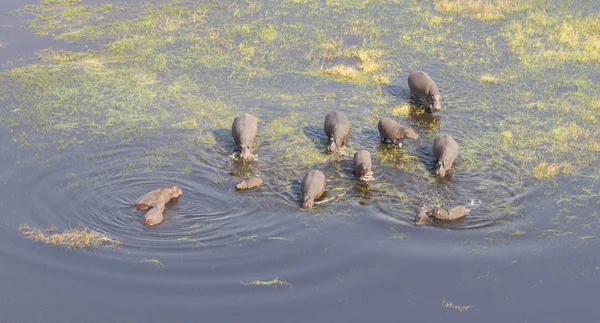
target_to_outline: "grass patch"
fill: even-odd
[[[392,108],[392,110],[390,112],[391,115],[395,117],[400,117],[398,116],[406,117],[410,116],[412,108],[410,104],[409,104],[406,103],[399,106]]]
[[[567,175],[571,173],[572,169],[571,165],[567,163],[559,163],[561,164],[553,163],[548,163],[544,161],[533,168],[532,173],[532,177],[539,180],[549,180],[555,178],[561,171]]]
[[[157,259],[144,259],[139,261],[140,264],[149,264],[153,265],[157,267],[164,267],[163,263]]]
[[[521,1],[507,0],[486,1],[480,0],[433,0],[435,10],[442,14],[449,15],[466,15],[476,20],[490,22],[497,21],[505,19],[506,15],[518,12],[523,12],[531,10],[537,7],[543,1],[533,0],[525,0]]]
[[[278,287],[282,287],[287,285],[291,286],[291,284],[285,281],[280,280],[276,278],[270,281],[260,281],[260,280],[248,282],[239,282],[244,285],[249,286],[258,286],[262,287],[267,286]]]
[[[512,52],[519,56],[524,63],[536,65],[554,65],[567,62],[586,63],[591,62],[600,63],[600,15],[596,14],[583,18],[575,18],[570,15],[555,17],[541,12],[537,12],[529,15],[524,22],[514,21],[504,30],[504,37]]]
[[[18,229],[26,238],[42,243],[54,246],[59,246],[76,249],[99,247],[100,246],[115,247],[119,246],[120,242],[105,235],[89,229],[81,227],[67,230],[61,233],[56,233],[56,228],[52,226],[45,229],[33,228],[26,224],[21,224]]]
[[[451,309],[460,312],[465,312],[469,310],[473,307],[472,305],[464,306],[457,305],[452,302],[448,301],[447,302],[445,296],[442,302],[442,307],[443,307],[447,309]]]
[[[492,75],[487,74],[480,76],[478,80],[480,82],[478,83],[487,84],[497,84],[499,81],[499,79]]]

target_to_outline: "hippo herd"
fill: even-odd
[[[134,205],[135,209],[148,210],[142,221],[145,225],[154,226],[162,222],[164,209],[167,202],[181,195],[182,191],[176,186],[168,186],[143,195]],[[241,161],[251,161],[255,160],[253,153],[253,143],[258,131],[257,118],[248,113],[244,113],[234,119],[232,127],[232,135]],[[424,72],[417,71],[410,74],[408,81],[412,99],[421,102],[431,113],[442,110],[441,95],[434,81]],[[345,146],[351,130],[350,122],[344,113],[336,110],[328,113],[325,117],[324,126],[324,131],[328,139],[327,152],[337,152]],[[434,140],[432,152],[437,160],[436,175],[444,178],[458,156],[458,145],[450,135],[439,135]],[[401,125],[397,122],[388,118],[383,118],[377,123],[381,144],[389,140],[393,146],[401,148],[405,138],[416,140],[420,136],[410,127]],[[302,208],[312,208],[317,200],[324,194],[326,187],[326,176],[320,170],[310,170],[303,178],[301,189],[302,197]],[[463,206],[455,206],[448,209],[435,206],[429,213],[422,205],[415,220],[415,225],[424,225],[430,222],[433,218],[441,220],[455,220],[464,217],[469,211]],[[364,181],[373,178],[371,155],[367,150],[359,150],[353,156],[353,171],[355,176]],[[255,177],[241,181],[235,187],[238,191],[263,186],[263,180]]]

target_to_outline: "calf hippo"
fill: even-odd
[[[182,190],[176,186],[173,185],[165,187],[149,192],[141,197],[134,203],[134,207],[139,210],[145,210],[158,204],[165,204],[172,199],[177,198],[182,194]]]
[[[235,186],[236,190],[241,190],[250,189],[262,186],[264,181],[260,178],[256,177],[241,181]]]
[[[142,220],[142,224],[149,226],[155,226],[159,224],[163,221],[164,217],[163,213],[165,208],[165,204],[161,203],[158,203],[152,207],[145,215]]]
[[[360,180],[367,180],[373,178],[373,173],[371,169],[371,156],[369,152],[365,150],[359,150],[354,154],[353,163],[354,172],[355,176],[359,177]]]
[[[425,207],[423,206],[421,206],[418,214],[415,220],[415,225],[420,226],[426,225],[426,224],[430,223],[431,220],[429,216],[426,211]]]
[[[303,180],[301,189],[302,193],[302,208],[312,208],[316,199],[320,198],[323,194],[325,190],[326,186],[326,177],[321,171],[317,170],[310,170],[305,176]]]
[[[335,152],[344,146],[350,132],[350,124],[348,119],[344,113],[340,111],[332,111],[326,115],[324,123],[324,131],[328,138],[328,143],[327,150],[331,152]]]
[[[252,150],[253,142],[256,136],[257,132],[257,119],[253,116],[247,113],[243,113],[243,114],[235,118],[232,127],[232,133],[236,146],[240,153],[240,160],[254,160],[254,155],[253,157]]]
[[[434,207],[431,213],[434,218],[441,220],[456,220],[461,218],[467,215],[470,211],[463,206],[454,206],[449,209],[442,208],[438,207]]]
[[[419,137],[412,128],[408,127],[402,126],[394,120],[387,118],[379,120],[378,127],[381,143],[385,142],[386,139],[391,140],[395,147],[396,143],[400,147],[402,147],[403,139],[406,138],[417,140]]]
[[[408,78],[408,84],[410,89],[411,95],[414,99],[420,100],[432,111],[440,111],[442,108],[441,99],[441,95],[435,83],[429,75],[424,72],[420,71],[416,71],[411,73]]]
[[[454,162],[458,155],[458,145],[452,137],[448,135],[441,135],[434,138],[433,151],[434,155],[437,161],[436,175],[443,177],[445,176],[447,171],[451,168]]]

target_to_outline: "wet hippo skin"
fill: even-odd
[[[236,186],[235,185],[236,190],[243,190],[250,189],[262,186],[264,181],[260,178],[256,177],[240,181]]]
[[[355,176],[362,180],[369,179],[373,177],[371,158],[371,156],[369,152],[365,150],[359,150],[354,154],[353,161],[353,167]]]
[[[302,193],[302,208],[312,208],[314,205],[314,201],[322,196],[325,190],[326,186],[326,177],[321,171],[317,170],[310,170],[305,176],[303,180],[301,189]]]
[[[134,207],[139,210],[146,210],[155,205],[159,203],[165,204],[169,202],[171,199],[178,198],[182,193],[181,189],[173,185],[165,187],[149,192],[141,197],[134,203]]]
[[[236,147],[240,154],[240,160],[254,160],[253,149],[253,142],[257,134],[257,119],[253,116],[247,113],[245,113],[235,118],[232,127],[232,134]]]
[[[431,77],[424,72],[420,71],[415,71],[410,74],[408,78],[408,84],[410,89],[411,95],[415,100],[419,100],[423,102],[429,110],[433,112],[440,111],[442,108],[441,100],[442,98],[437,86]]]
[[[433,152],[435,157],[437,161],[436,171],[436,175],[441,177],[445,177],[448,170],[452,167],[454,162],[458,155],[458,145],[452,137],[448,135],[440,135],[434,139],[433,148]]]
[[[398,147],[402,147],[404,137],[406,138],[417,140],[419,137],[412,128],[401,125],[394,120],[387,118],[379,120],[378,127],[381,142],[383,143],[387,140],[391,140],[394,145],[398,144]]]
[[[324,123],[324,131],[328,138],[327,150],[331,152],[335,152],[344,146],[349,135],[350,131],[350,124],[348,119],[344,113],[340,111],[332,111],[326,115]]]

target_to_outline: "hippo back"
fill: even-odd
[[[440,135],[434,139],[433,151],[435,158],[439,160],[440,158],[445,157],[450,161],[454,161],[458,155],[458,145],[452,137],[448,135]]]
[[[326,180],[325,176],[321,171],[317,170],[310,170],[305,176],[302,183],[302,192],[303,196],[309,196],[317,199],[324,193],[326,185]]]
[[[378,129],[381,137],[394,141],[398,139],[398,133],[400,129],[400,124],[393,120],[388,118],[384,118],[379,121],[378,125]]]
[[[327,114],[324,123],[324,130],[326,134],[329,138],[333,137],[334,139],[338,139],[342,138],[347,137],[350,131],[350,124],[348,119],[344,113],[336,110],[331,112]]]
[[[252,142],[256,136],[257,132],[257,119],[253,116],[247,113],[245,113],[235,118],[232,127],[232,133],[234,140],[236,144]]]

